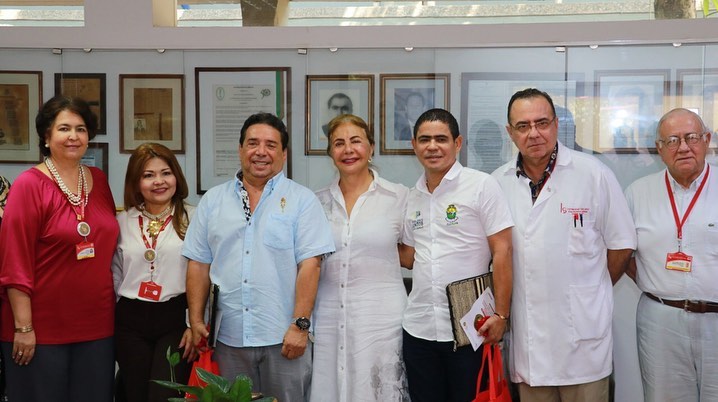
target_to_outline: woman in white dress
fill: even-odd
[[[337,251],[323,261],[314,314],[315,341],[311,397],[311,402],[362,401],[409,401],[402,353],[402,316],[407,298],[402,276],[398,250],[408,189],[402,185],[389,182],[381,178],[370,165],[374,147],[374,138],[366,124],[361,118],[351,115],[340,115],[329,123],[327,151],[338,170],[339,176],[331,185],[317,193],[332,226]]]

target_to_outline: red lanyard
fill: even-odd
[[[706,173],[690,203],[682,219],[679,217],[675,201],[668,177],[668,172],[665,173],[665,183],[672,209],[673,214],[677,229],[677,235],[679,250],[681,252],[682,228],[698,199],[707,181],[710,170],[710,165],[707,165]]]
[[[141,214],[138,219],[140,230],[144,244],[149,249],[156,250],[157,240],[160,234],[168,225],[173,215],[168,216],[159,230],[156,237],[152,237],[152,246],[149,242],[146,236],[145,236],[143,224],[143,218]]]

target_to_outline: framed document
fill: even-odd
[[[576,141],[576,119],[574,115],[578,109],[578,100],[583,94],[583,77],[579,75],[572,75],[545,73],[526,74],[520,73],[463,73],[462,78],[462,112],[461,131],[464,136],[464,143],[461,150],[461,161],[466,166],[489,173],[505,163],[515,158],[518,151],[506,131],[508,103],[513,94],[520,90],[533,87],[548,93],[553,100],[559,122],[558,139],[564,145],[570,148],[582,149]]]
[[[597,134],[594,138],[594,150],[603,153],[638,153],[642,151],[657,152],[655,146],[655,136],[658,120],[666,111],[666,100],[670,93],[670,70],[627,70],[595,71],[596,120]]]
[[[328,144],[328,124],[331,119],[342,114],[353,114],[364,119],[370,129],[374,129],[373,115],[374,105],[374,75],[307,75],[306,80],[306,103],[307,111],[306,116],[305,155],[325,155]]]
[[[411,142],[413,136],[414,122],[424,112],[433,108],[440,108],[449,110],[450,96],[449,92],[450,84],[450,74],[428,74],[380,74],[381,88],[381,145],[380,150],[381,154],[397,154],[410,155],[414,154]]]
[[[677,72],[677,95],[678,106],[688,109],[695,112],[701,117],[708,128],[713,134],[711,139],[710,148],[714,149],[718,149],[718,138],[716,138],[716,134],[718,127],[718,69],[679,69]]]
[[[90,74],[76,73],[55,73],[55,95],[63,94],[67,96],[80,98],[86,101],[98,119],[98,127],[97,134],[106,134],[106,75],[103,73]]]
[[[36,163],[41,160],[39,148],[39,138],[35,129],[35,118],[42,103],[42,72],[36,71],[0,71],[0,163]]]
[[[212,187],[232,178],[239,168],[238,150],[240,130],[244,122],[250,115],[260,112],[272,113],[280,118],[291,134],[291,119],[290,108],[291,102],[290,81],[291,71],[290,67],[226,68],[198,67],[195,71],[197,169],[198,194],[202,194]],[[291,177],[291,153],[288,149],[285,170],[286,177]]]
[[[119,79],[120,83],[120,153],[130,153],[141,144],[147,142],[155,142],[166,146],[175,153],[180,154],[184,153],[184,75],[132,75],[122,74]]]

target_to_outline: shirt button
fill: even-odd
[[[344,305],[342,304],[341,303],[340,308],[344,308]]]
[[[248,308],[245,308],[245,312],[249,310]]]
[[[344,284],[343,283],[339,286],[342,288],[344,288]]]
[[[249,254],[249,250],[248,249],[245,253],[248,255]]]
[[[343,350],[344,349],[343,346],[340,346],[340,350]]]
[[[344,246],[346,247],[348,243],[346,242],[344,242],[343,245]]]
[[[344,327],[343,323],[340,327],[341,328],[343,329]]]
[[[249,282],[245,279],[244,282],[245,284]]]

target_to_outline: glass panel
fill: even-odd
[[[62,26],[73,27],[84,26],[84,0],[0,0],[0,26],[31,26],[35,27],[46,26]]]

